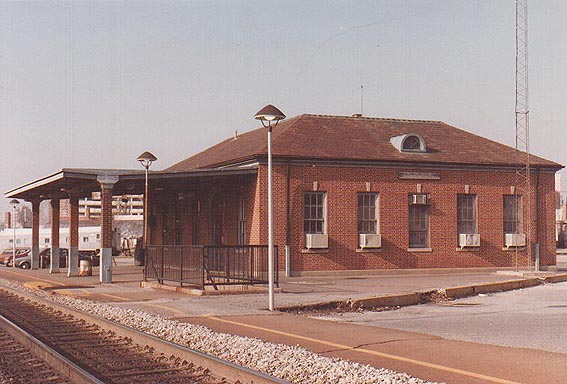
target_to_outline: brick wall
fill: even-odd
[[[290,219],[292,266],[293,271],[430,268],[502,267],[525,266],[528,262],[525,253],[504,249],[503,218],[503,195],[511,194],[511,187],[517,183],[515,172],[492,171],[403,169],[409,171],[439,174],[439,180],[407,180],[399,178],[400,169],[355,168],[292,165],[291,169],[290,192]],[[247,244],[267,244],[267,167],[261,164],[257,176],[236,176],[207,181],[202,180],[177,186],[176,190],[154,191],[151,207],[156,216],[153,231],[154,244],[170,243],[191,244],[195,229],[198,244],[212,244],[215,231],[225,245],[238,244],[238,211],[241,196],[244,201],[244,214],[246,225],[245,239]],[[541,266],[555,265],[554,216],[554,176],[551,172],[532,177],[532,186],[538,185],[539,207],[535,206],[536,187],[531,195],[532,219],[532,241],[540,240]],[[313,191],[313,181],[317,181],[317,190],[327,192],[327,233],[329,237],[329,248],[321,252],[306,252],[303,228],[303,197],[305,192]],[[366,192],[367,181],[371,192],[379,193],[379,226],[382,237],[382,248],[374,251],[358,252],[357,215],[357,192]],[[409,249],[408,220],[408,194],[418,192],[418,183],[422,192],[428,194],[431,203],[429,214],[430,251],[417,252]],[[457,195],[466,193],[466,184],[469,192],[477,196],[478,231],[481,236],[481,248],[458,250],[457,215]],[[285,269],[287,165],[277,164],[274,168],[274,242],[279,246],[280,268]],[[179,239],[163,232],[173,230],[177,224]],[[220,227],[213,231],[213,216]],[[535,228],[536,211],[540,231]],[[524,230],[528,220],[524,216]]]
[[[59,213],[60,201],[59,199],[53,199],[50,201],[51,213],[51,244],[54,246],[59,246],[60,240],[60,235],[59,231],[60,225],[60,217]]]
[[[256,176],[229,177],[214,181],[207,181],[197,180],[193,183],[189,183],[177,185],[175,189],[161,189],[151,191],[151,198],[149,203],[153,218],[150,227],[152,244],[160,245],[171,244],[189,245],[193,244],[193,238],[197,239],[196,243],[203,245],[215,244],[234,245],[238,243],[238,215],[241,196],[244,201],[244,216],[246,224],[245,238],[247,243],[259,244],[253,240],[257,237],[258,230],[254,228],[255,216],[260,215],[255,212],[256,190]]]
[[[102,217],[101,228],[101,248],[112,248],[112,238],[113,234],[112,227],[112,189],[103,187],[101,190],[101,213]]]
[[[516,185],[516,176],[514,172],[455,170],[425,170],[440,175],[440,180],[403,180],[398,177],[399,169],[348,168],[311,166],[293,166],[291,172],[291,221],[292,270],[319,270],[417,268],[503,267],[528,265],[526,253],[504,250],[503,219],[503,195],[511,193],[511,186]],[[531,196],[532,218],[532,242],[536,241],[535,218],[538,211],[541,266],[555,265],[554,220],[554,174],[542,172],[539,177],[539,210],[535,206],[535,187]],[[321,252],[306,253],[303,229],[303,193],[312,190],[314,180],[319,185],[317,190],[327,192],[327,233],[329,237],[329,248]],[[372,252],[358,252],[357,217],[357,192],[366,192],[366,182],[370,182],[370,191],[379,193],[379,225],[382,238],[382,249]],[[423,193],[428,193],[431,202],[429,214],[430,251],[416,252],[409,249],[408,220],[408,194],[418,192],[418,183]],[[478,219],[478,231],[481,236],[481,248],[469,250],[458,250],[457,215],[457,194],[465,194],[465,185],[469,186],[469,193],[477,195]],[[278,165],[274,170],[274,203],[275,243],[282,249],[285,244],[286,186],[286,165]],[[259,174],[258,183],[262,195],[260,201],[263,206],[267,201],[263,180],[265,173],[261,167]],[[267,230],[261,226],[260,242],[267,238]],[[280,265],[283,269],[283,252],[280,252]],[[536,186],[536,175],[532,180],[532,185]],[[524,229],[528,220],[524,216]]]
[[[40,246],[39,235],[40,213],[39,208],[40,210],[40,201],[36,200],[35,199],[32,203],[32,247],[38,247]]]
[[[69,233],[69,247],[78,247],[79,241],[79,234],[78,230],[79,226],[79,199],[77,196],[73,196],[68,200],[69,204],[68,209],[70,226]]]

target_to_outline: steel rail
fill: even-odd
[[[68,379],[72,382],[78,384],[106,384],[94,376],[44,343],[4,316],[0,315],[0,327],[13,338],[33,353],[37,357],[42,360],[61,376]]]

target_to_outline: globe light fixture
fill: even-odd
[[[137,159],[144,168],[145,170],[145,182],[144,205],[144,232],[143,241],[145,247],[148,243],[148,189],[149,191],[148,184],[148,177],[149,169],[152,163],[158,159],[151,153],[146,151],[140,155]]]

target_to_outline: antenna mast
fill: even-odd
[[[361,92],[360,107],[360,114],[363,115],[363,111],[364,95],[364,88],[362,83],[361,82],[360,88]]]
[[[521,215],[522,209],[522,205],[521,200],[525,200],[525,215],[526,223],[524,224],[526,240],[527,266],[531,270],[531,193],[529,139],[529,116],[528,93],[528,23],[527,0],[516,0],[516,89],[515,112],[516,134],[516,143],[517,157],[516,162],[517,184],[516,191],[518,208],[517,212]],[[518,248],[516,248],[516,269],[518,269]],[[518,225],[517,232],[521,232],[521,228]],[[520,199],[523,193],[524,199]]]

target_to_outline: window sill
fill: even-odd
[[[381,248],[376,247],[378,248],[357,248],[356,251],[358,253],[371,253],[382,252],[382,248],[380,247]]]
[[[432,249],[430,248],[408,248],[407,251],[410,252],[419,252],[417,253],[426,252],[432,252]]]
[[[513,246],[509,247],[504,247],[503,246],[502,251],[509,252],[523,251],[527,248],[524,246],[516,247],[512,247]]]
[[[480,246],[476,247],[457,247],[456,250],[458,252],[475,252],[480,251]]]
[[[307,249],[305,248],[301,250],[302,255],[303,254],[325,254],[329,252],[329,249],[327,248],[315,248]]]

